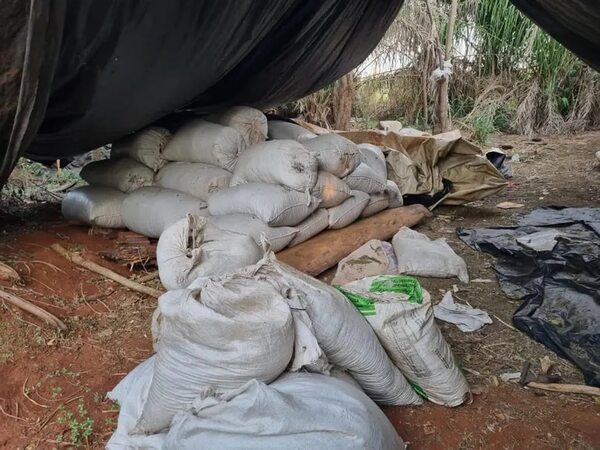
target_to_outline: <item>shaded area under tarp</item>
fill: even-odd
[[[0,186],[21,153],[35,160],[53,159],[82,153],[120,138],[177,111],[207,112],[234,104],[264,107],[300,98],[331,83],[361,63],[377,44],[399,11],[404,0],[272,0],[268,1],[238,0],[211,1],[207,0],[105,0],[42,0],[37,1],[5,0],[0,7],[0,20],[11,25],[0,31],[0,58],[3,62],[2,74],[12,74],[0,88],[12,106],[0,110]]]
[[[497,259],[495,267],[500,285],[504,293],[511,298],[524,300],[512,318],[515,326],[563,357],[570,360],[582,370],[587,384],[600,386],[600,208],[541,208],[523,216],[515,227],[507,227],[457,230],[459,238],[473,248],[494,255]]]

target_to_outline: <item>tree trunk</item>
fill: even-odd
[[[335,84],[333,91],[333,105],[334,129],[339,130],[348,130],[350,127],[352,108],[354,97],[354,91],[352,73],[348,73],[338,80]]]
[[[448,93],[449,89],[449,75],[445,75],[441,80],[439,88],[438,109],[439,128],[438,132],[448,132],[452,127],[449,108],[449,97]],[[454,31],[457,13],[458,0],[452,0],[451,8],[449,17],[446,37],[445,54],[445,61],[451,61],[452,55],[452,50]]]

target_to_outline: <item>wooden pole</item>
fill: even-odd
[[[333,91],[333,105],[334,129],[339,130],[347,130],[350,128],[352,109],[354,98],[354,91],[352,73],[348,73],[342,77],[335,83]]]
[[[78,254],[68,251],[59,244],[52,244],[51,248],[71,262],[82,267],[106,277],[130,289],[152,297],[158,298],[164,293],[162,292],[133,281],[116,273],[109,269],[91,261],[85,259]]]
[[[438,113],[440,131],[443,133],[449,131],[452,127],[450,116],[449,103],[449,75],[445,75],[441,80],[439,88]],[[453,39],[457,13],[458,0],[452,0],[446,35],[445,52],[445,61],[451,61],[452,55]],[[443,65],[440,69],[444,69]]]

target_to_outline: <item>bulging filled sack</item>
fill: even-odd
[[[386,160],[381,148],[375,145],[367,143],[357,145],[360,155],[360,162],[364,163],[370,167],[380,178],[387,179],[387,173]]]
[[[299,231],[297,227],[287,227],[285,226],[271,227],[261,220],[254,216],[246,214],[231,214],[225,215],[210,216],[208,219],[212,224],[221,229],[250,236],[260,248],[262,244],[262,237],[264,237],[270,245],[271,250],[277,252],[285,248]]]
[[[156,172],[167,163],[162,154],[171,135],[170,131],[162,127],[148,127],[116,142],[112,144],[110,155],[110,159],[116,159],[124,157],[129,157],[141,163]]]
[[[185,193],[157,187],[144,187],[127,195],[122,204],[121,212],[125,226],[131,230],[149,237],[158,238],[164,230],[172,224],[185,217],[188,213],[203,216],[209,215],[206,203]]]
[[[217,228],[204,218],[188,214],[185,218],[180,220],[169,227],[161,234],[157,247],[156,255],[160,278],[163,285],[167,290],[186,288],[195,278],[226,274],[244,266],[256,263],[262,257],[262,252],[251,237],[242,234],[234,233]]]
[[[366,449],[389,450],[405,449],[405,445],[385,415],[360,389],[341,379],[325,375],[302,373],[287,373],[269,385],[253,380],[234,392],[225,394],[216,398],[199,399],[193,403],[191,411],[181,413],[175,417],[165,443],[165,449],[187,449],[210,448],[262,450],[267,449],[317,449],[362,450]]]
[[[255,183],[257,184],[247,184],[223,189],[211,195],[208,201],[209,212],[213,215],[240,214],[254,215],[264,222],[271,226],[295,226],[309,216],[318,206],[319,200],[306,194],[279,185]]]
[[[148,435],[144,434],[135,434],[134,431],[143,409],[154,373],[155,356],[152,356],[145,361],[141,363],[122,379],[114,389],[107,394],[108,398],[118,403],[120,407],[118,417],[117,427],[106,445],[107,450],[137,449],[152,450],[162,450],[165,442],[166,433],[160,433]]]
[[[387,193],[381,193],[377,194],[371,194],[369,201],[364,209],[359,217],[369,217],[378,213],[388,208],[389,204],[389,198]]]
[[[308,130],[303,127],[291,122],[279,120],[268,120],[268,137],[272,140],[293,140],[301,142],[317,137],[317,135]]]
[[[369,166],[362,161],[355,170],[343,179],[352,190],[358,190],[370,194],[374,194],[384,192],[386,188],[386,178],[377,173]]]
[[[270,253],[255,265],[242,270],[269,281],[288,297],[293,297],[293,303],[302,305],[310,318],[317,341],[330,363],[348,372],[374,401],[386,405],[421,404],[421,400],[415,393],[403,375],[393,364],[378,340],[373,330],[353,304],[334,288],[302,273],[276,260],[274,254]]]
[[[239,132],[244,140],[247,147],[265,141],[267,137],[268,131],[267,118],[260,110],[246,106],[234,106],[220,113],[212,114],[206,117],[206,120],[235,129]]]
[[[403,206],[403,199],[402,194],[398,186],[395,182],[391,180],[387,180],[386,187],[386,192],[388,196],[389,200],[389,208],[395,208]]]
[[[321,170],[318,173],[317,182],[310,192],[313,196],[321,200],[320,207],[323,208],[329,208],[337,206],[350,197],[351,191],[347,184],[339,178],[334,175]]]
[[[449,278],[456,276],[464,283],[468,283],[469,279],[467,267],[465,261],[455,253],[443,238],[432,241],[425,235],[403,226],[392,239],[392,244],[398,260],[398,271],[405,274],[428,277]]]
[[[370,201],[370,197],[367,193],[359,191],[351,191],[351,197],[350,197],[338,206],[328,209],[329,217],[329,228],[334,229],[338,229],[343,228],[349,225],[359,218],[362,212]]]
[[[205,201],[207,201],[210,195],[218,190],[229,186],[229,182],[232,174],[222,168],[202,163],[193,163],[173,162],[168,164],[157,173],[155,181],[156,185],[186,193]]]
[[[319,136],[302,142],[305,148],[315,154],[318,161],[319,169],[330,173],[338,177],[343,178],[354,170],[360,162],[360,154],[357,145],[351,141],[334,133]]]
[[[305,220],[297,225],[298,232],[288,245],[291,247],[297,245],[309,239],[327,228],[329,224],[329,215],[327,209],[319,208]],[[275,251],[277,250],[271,249]]]
[[[306,191],[314,187],[317,179],[317,161],[314,155],[308,152],[300,143],[290,140],[276,140],[254,145],[240,155],[230,182],[231,187],[249,183],[265,183],[282,185],[298,191]]]
[[[220,125],[200,119],[193,119],[179,128],[167,144],[163,154],[168,161],[196,162],[214,165],[232,172],[240,153],[244,150],[246,145],[241,134],[233,128]]]
[[[82,168],[80,175],[88,184],[96,186],[102,186],[115,188],[122,192],[128,193],[145,186],[152,186],[154,179],[154,171],[142,164],[128,157],[124,157],[117,159],[108,159],[91,162]]]
[[[365,278],[344,285],[345,290],[358,295],[362,304],[370,304],[372,308],[365,316],[373,328],[383,346],[394,363],[402,372],[421,396],[437,404],[453,407],[463,404],[471,399],[468,383],[460,370],[451,350],[434,320],[430,294],[423,290],[415,278],[403,276],[385,275]]]
[[[124,224],[121,212],[121,206],[126,196],[127,195],[115,189],[101,186],[85,186],[68,192],[63,199],[61,207],[63,216],[68,220],[76,220],[91,225],[108,228],[124,228]]]
[[[172,418],[177,412],[186,410],[198,396],[221,393],[238,388],[253,379],[267,383],[277,378],[285,369],[292,357],[294,341],[294,332],[291,312],[283,297],[269,282],[240,274],[205,280],[201,289],[169,291],[159,298],[160,319],[154,374],[140,420],[136,428],[138,432],[151,433],[163,430],[169,426]]]

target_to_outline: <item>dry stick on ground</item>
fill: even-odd
[[[600,397],[600,388],[591,386],[571,384],[545,383],[533,382],[529,382],[525,386],[538,389],[557,392],[564,393],[571,393],[598,396]]]
[[[155,279],[159,277],[159,275],[158,271],[156,271],[151,273],[150,273],[147,275],[140,277],[136,282],[140,283],[144,283]]]
[[[76,253],[70,252],[59,244],[52,244],[51,248],[71,262],[82,267],[99,274],[116,282],[132,290],[157,298],[161,296],[162,292],[133,281],[116,273],[105,267],[91,261],[87,260]]]
[[[55,316],[44,309],[37,306],[28,301],[0,289],[0,299],[1,299],[30,313],[51,325],[55,326],[61,330],[66,330],[66,325],[59,319]]]

